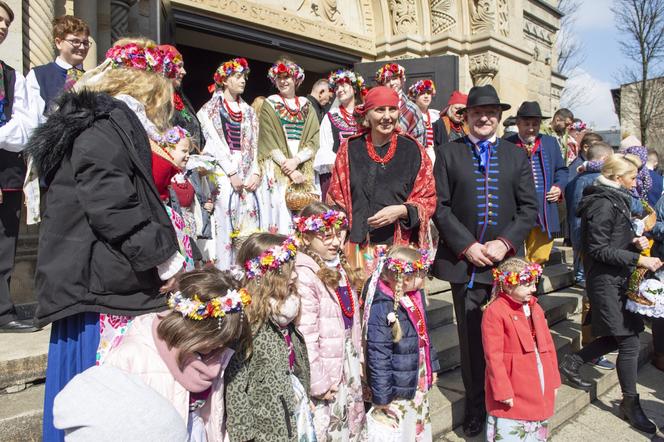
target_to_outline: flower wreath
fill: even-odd
[[[331,89],[335,89],[337,85],[347,83],[361,91],[364,89],[364,80],[362,76],[352,71],[340,69],[330,73],[328,78],[328,82]]]
[[[184,138],[190,137],[189,132],[185,129],[179,126],[174,126],[166,131],[164,134],[154,133],[156,134],[151,134],[151,138],[161,147],[164,149],[174,149],[179,142]]]
[[[213,76],[214,84],[210,86],[211,92],[222,87],[223,81],[227,78],[236,73],[240,73],[244,74],[245,78],[249,75],[250,69],[247,60],[244,58],[235,58],[225,62],[218,67]]]
[[[249,279],[259,278],[264,275],[267,271],[279,269],[281,266],[295,257],[297,251],[298,243],[295,237],[289,236],[282,244],[270,248],[266,250],[257,257],[245,262],[246,277]]]
[[[399,76],[402,80],[405,80],[405,69],[401,65],[394,63],[388,63],[381,67],[376,73],[375,80],[378,84],[383,85],[390,79],[394,76]]]
[[[106,53],[106,58],[110,60],[113,68],[126,68],[158,73],[170,79],[175,78],[182,64],[182,58],[163,51],[155,46],[141,47],[134,43],[129,43],[125,45],[117,45],[110,48]]]
[[[435,85],[433,81],[429,79],[419,80],[409,87],[408,92],[409,97],[414,100],[420,95],[428,91],[432,96],[436,96],[436,90]]]
[[[304,70],[298,65],[294,63],[290,62],[284,63],[280,62],[274,64],[268,71],[268,77],[272,83],[276,85],[277,78],[281,75],[285,75],[290,76],[295,80],[295,84],[298,86],[304,81],[305,77]]]
[[[529,285],[537,282],[542,274],[542,266],[536,263],[529,263],[522,271],[518,272],[510,271],[512,272],[502,271],[495,267],[492,272],[493,274],[494,284],[513,286],[522,285]]]
[[[429,251],[425,249],[420,249],[419,252],[421,256],[419,259],[413,262],[407,261],[403,259],[392,257],[386,258],[384,266],[391,272],[410,275],[423,271],[427,271],[434,260],[430,255]]]
[[[576,121],[578,122],[573,122],[569,127],[570,130],[574,130],[579,132],[587,129],[587,126],[585,122],[581,121]]]
[[[345,213],[331,209],[326,212],[321,214],[315,214],[308,217],[296,216],[293,219],[293,224],[297,232],[302,233],[314,232],[317,233],[322,233],[330,229],[339,230],[348,227],[348,221]]]
[[[208,318],[222,318],[228,314],[233,313],[242,312],[243,308],[251,303],[251,297],[246,289],[242,288],[238,290],[228,290],[225,295],[213,298],[206,302],[201,301],[196,294],[191,299],[184,296],[178,291],[170,295],[168,299],[168,306],[173,310],[182,314],[183,317],[199,321]]]

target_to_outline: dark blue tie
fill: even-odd
[[[477,142],[477,146],[479,150],[479,155],[480,169],[485,170],[489,158],[490,150],[492,143],[487,140]]]

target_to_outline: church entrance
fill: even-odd
[[[355,63],[360,61],[358,56],[341,52],[299,40],[284,37],[258,29],[250,28],[201,15],[194,12],[175,9],[173,16],[176,28],[175,41],[184,58],[187,75],[183,82],[183,89],[196,109],[202,106],[209,98],[208,86],[212,84],[214,71],[221,63],[235,57],[247,58],[251,71],[243,99],[249,103],[258,96],[269,96],[277,91],[266,76],[268,70],[276,59],[282,56],[290,58],[301,66],[305,71],[305,80],[298,90],[298,95],[306,96],[310,91],[313,84],[320,78],[326,78],[330,71],[343,67],[351,68]]]

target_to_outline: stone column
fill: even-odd
[[[54,51],[51,32],[52,28],[51,23],[54,17],[54,4],[52,0],[24,0],[23,5],[23,52],[24,56],[23,61],[24,69],[29,69],[35,66],[45,64],[52,61],[54,57]]]
[[[129,17],[129,10],[138,0],[111,0],[111,39],[114,43],[118,38],[126,37],[128,33]]]
[[[86,22],[90,28],[90,40],[91,44],[86,58],[83,64],[85,70],[89,70],[97,66],[98,62],[97,49],[98,21],[97,2],[88,0],[77,0],[74,4],[74,15],[80,18]]]
[[[493,79],[498,72],[499,66],[499,59],[498,55],[487,52],[487,53],[469,56],[469,69],[473,82],[473,86],[484,86],[492,83]]]

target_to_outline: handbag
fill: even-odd
[[[298,212],[313,202],[320,201],[319,195],[313,191],[313,187],[311,183],[307,181],[303,183],[297,184],[291,181],[290,181],[286,190],[285,200],[287,208],[293,212]]]

